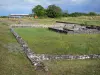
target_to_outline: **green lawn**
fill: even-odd
[[[15,30],[28,44],[31,49],[36,53],[40,53],[55,54],[74,54],[72,55],[81,54],[100,54],[100,34],[73,34],[75,35],[71,34],[67,34],[69,35],[64,34],[60,34],[52,31],[47,30],[49,29],[35,28],[15,28]]]

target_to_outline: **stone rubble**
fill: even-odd
[[[93,34],[97,33],[100,34],[100,26],[93,26],[95,25],[86,26],[77,24],[65,22],[61,22],[57,21],[57,22],[54,26],[50,27],[48,27],[49,30],[53,30],[53,31],[61,33],[74,34],[83,34],[81,33],[88,34]]]

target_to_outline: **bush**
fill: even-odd
[[[74,17],[82,16],[86,16],[88,14],[79,12],[75,12],[70,14],[69,15],[69,16]]]

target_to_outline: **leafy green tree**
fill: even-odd
[[[59,17],[63,16],[62,15],[62,9],[59,7],[55,5],[49,5],[46,11],[48,13],[46,13],[48,17],[54,18]]]
[[[95,16],[98,15],[94,12],[89,12],[88,15],[91,16]]]
[[[40,5],[36,5],[38,6],[34,6],[36,7],[32,9],[32,12],[39,17],[44,16],[46,14],[46,10]]]

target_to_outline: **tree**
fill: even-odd
[[[36,5],[38,6],[34,6],[36,7],[32,9],[32,11],[36,16],[40,17],[45,15],[46,14],[46,10],[40,5]]]
[[[61,17],[62,15],[62,9],[59,7],[55,5],[49,5],[47,9],[46,13],[47,11],[46,15],[47,13],[47,16],[52,18]]]
[[[89,12],[88,15],[91,16],[95,16],[98,15],[94,12]]]

